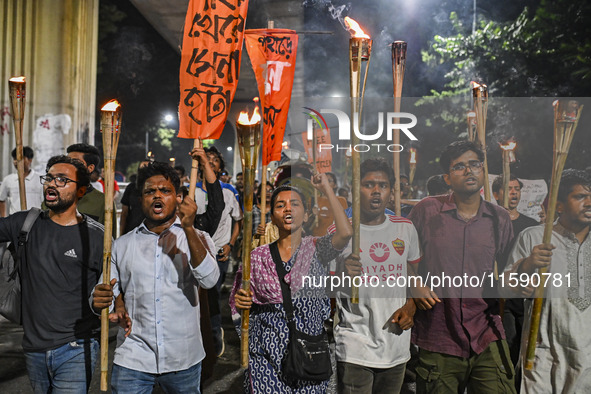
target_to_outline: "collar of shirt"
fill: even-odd
[[[485,215],[492,217],[494,215],[492,210],[495,209],[490,206],[491,204],[480,197],[480,204],[479,208],[475,217],[481,217]],[[454,192],[450,193],[443,202],[441,209],[441,212],[457,211],[458,209],[455,201]]]
[[[29,181],[35,180],[33,178],[37,175],[35,171],[32,169],[31,168],[29,175],[28,175],[24,178]]]
[[[158,236],[159,236],[163,233],[170,230],[170,227],[181,227],[181,222],[177,215],[175,219],[175,220],[171,226],[163,231],[160,235],[153,232],[149,230],[145,224],[145,220],[136,228],[136,232],[140,233],[139,232],[147,234],[152,234]]]

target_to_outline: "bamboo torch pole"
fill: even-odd
[[[474,142],[476,138],[476,114],[473,110],[467,112],[467,122],[468,140],[472,142]]]
[[[23,152],[23,129],[24,115],[26,100],[26,81],[24,76],[14,77],[9,79],[9,88],[16,144],[16,154],[20,204],[21,210],[27,210],[25,179],[25,174]]]
[[[484,154],[484,163],[483,167],[484,175],[484,196],[486,201],[491,201],[491,192],[488,173],[487,155],[486,148],[486,123],[488,103],[488,89],[486,84],[471,81],[474,101],[474,108],[476,115],[476,119],[477,139],[480,144]]]
[[[394,100],[394,112],[399,113],[401,106],[402,89],[405,69],[407,47],[407,43],[403,41],[395,41],[392,45],[392,64],[393,78]],[[395,148],[393,155],[393,165],[395,177],[394,190],[395,212],[396,215],[401,216],[401,200],[400,177],[400,150]],[[395,128],[393,135],[393,144],[396,148],[400,146],[400,130]],[[394,122],[399,124],[399,119],[395,118]]]
[[[352,189],[352,224],[353,228],[352,247],[352,256],[360,257],[360,155],[356,148],[360,141],[356,131],[360,129],[363,102],[371,52],[372,41],[368,35],[364,33],[355,21],[345,16],[345,22],[351,29],[355,31],[355,35],[350,38],[349,49],[350,81],[351,115],[353,119],[351,123],[352,131],[351,135]],[[352,289],[351,301],[354,305],[359,303],[359,287],[353,284]],[[365,60],[366,63],[363,85],[361,85],[362,64]]]
[[[236,124],[238,145],[243,169],[244,189],[243,243],[242,244],[242,288],[248,292],[250,289],[250,255],[252,247],[252,214],[254,187],[255,173],[257,162],[258,151],[260,146],[260,123],[261,117],[256,106],[255,111],[249,121],[247,112],[241,112],[240,116]],[[241,330],[241,368],[248,368],[249,354],[249,310],[242,311]]]
[[[416,154],[416,148],[410,148],[409,153],[410,151],[409,164],[409,186],[412,187],[413,182],[416,170],[417,161]]]
[[[557,197],[562,174],[573,137],[579,121],[583,106],[574,100],[556,100],[554,103],[554,131],[553,164],[552,178],[546,219],[542,243],[548,245],[551,241],[557,201]],[[531,317],[530,327],[525,358],[525,369],[532,370],[534,366],[535,352],[538,336],[545,288],[541,285],[535,289],[535,297]],[[541,268],[538,272],[542,275],[547,272],[547,268]]]
[[[114,178],[115,162],[121,127],[121,117],[120,104],[115,100],[110,100],[101,110],[101,128],[103,143],[104,166],[105,200],[104,244],[103,255],[103,284],[110,284],[110,272],[112,241],[114,185]],[[101,313],[101,370],[100,387],[101,391],[107,391],[108,387],[108,351],[109,339],[108,335],[109,329],[109,312],[108,308],[104,308]]]
[[[502,204],[505,209],[509,209],[509,194],[510,172],[510,163],[512,162],[513,152],[516,146],[516,142],[511,141],[504,145],[501,144],[500,146],[502,150],[503,174],[503,199]]]

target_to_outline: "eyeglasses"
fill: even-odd
[[[464,173],[467,167],[469,167],[471,171],[475,173],[481,171],[484,163],[479,161],[473,160],[469,161],[467,165],[464,163],[459,163],[450,168],[451,172],[458,173]]]
[[[40,181],[42,185],[48,184],[52,182],[53,181],[55,181],[55,185],[58,187],[63,187],[70,182],[77,183],[79,182],[73,180],[66,177],[58,176],[59,177],[54,177],[50,175],[45,175],[47,176],[40,176]]]

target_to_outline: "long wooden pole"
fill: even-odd
[[[392,45],[392,62],[393,78],[394,100],[394,111],[399,114],[401,107],[402,90],[405,68],[407,43],[403,41],[395,41]],[[393,135],[393,144],[396,148],[393,154],[393,165],[395,177],[394,190],[395,212],[396,215],[401,216],[401,199],[400,176],[400,130],[395,128]],[[393,121],[398,124],[400,119],[396,118]]]
[[[198,174],[198,169],[199,163],[197,159],[192,159],[191,170],[190,175],[189,190],[188,197],[194,200],[195,198],[195,191],[197,182]],[[193,149],[202,147],[202,142],[200,138],[195,138],[193,144]]]
[[[26,81],[24,76],[19,77],[14,77],[9,79],[9,88],[14,128],[15,134],[17,167],[19,190],[20,207],[22,211],[27,210],[26,194],[24,161],[23,152],[23,129],[24,115],[26,100]]]
[[[472,82],[472,86],[474,102],[474,108],[476,115],[476,119],[477,137],[484,154],[484,163],[483,167],[484,177],[484,197],[486,201],[491,201],[491,190],[489,181],[487,157],[486,138],[486,125],[488,102],[488,93],[487,84]]]
[[[554,104],[554,132],[553,165],[552,178],[544,231],[542,242],[545,245],[549,245],[551,241],[556,209],[557,199],[561,178],[570,147],[583,107],[573,100],[557,100]],[[535,352],[538,336],[543,303],[544,299],[545,287],[541,285],[535,289],[535,297],[531,315],[530,326],[524,364],[525,369],[532,370],[534,366]],[[546,268],[540,268],[539,272],[541,276],[548,271]]]
[[[502,155],[503,165],[503,199],[502,203],[504,208],[507,209],[509,208],[509,193],[510,171],[510,150],[503,149]]]
[[[242,288],[248,292],[250,291],[250,276],[251,272],[250,255],[252,248],[252,211],[253,203],[255,171],[260,143],[260,125],[258,122],[253,124],[236,124],[238,142],[243,169],[244,189],[243,241],[242,248]],[[242,311],[241,328],[241,357],[240,362],[242,368],[248,368],[249,354],[249,310]]]
[[[104,167],[105,204],[104,208],[105,212],[103,256],[103,284],[110,284],[110,274],[112,243],[114,186],[114,177],[115,163],[118,144],[121,128],[121,115],[119,102],[112,100],[102,108],[101,115],[101,128],[103,145]],[[101,391],[108,391],[108,366],[109,326],[109,308],[104,308],[101,313],[101,372],[100,387]]]

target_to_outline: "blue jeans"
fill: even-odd
[[[160,374],[155,374],[142,372],[126,368],[115,364],[112,371],[111,382],[112,394],[136,394],[151,393],[155,385],[159,384],[162,389],[165,393],[194,394],[200,394],[201,362],[185,370]]]
[[[35,393],[84,393],[88,392],[93,372],[96,364],[99,347],[99,342],[95,339],[81,339],[66,344],[55,349],[43,352],[25,352],[26,366],[32,387]]]

